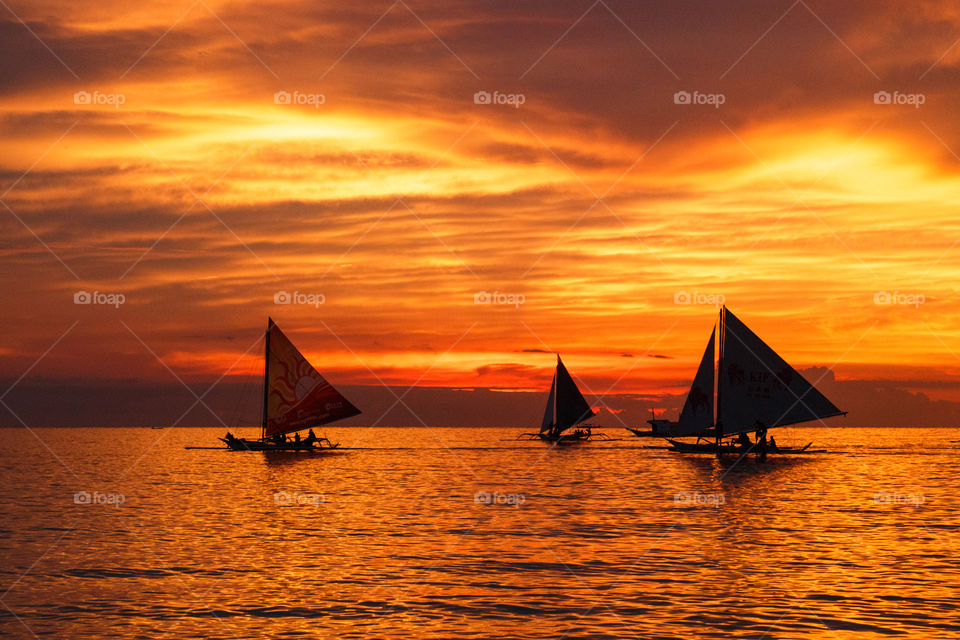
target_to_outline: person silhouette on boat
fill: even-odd
[[[308,431],[308,435],[305,441],[308,448],[312,448],[314,443],[317,442],[317,438],[312,428]]]
[[[777,451],[778,447],[773,436],[770,436],[770,437],[767,444],[768,448],[772,451]]]
[[[752,443],[751,442],[749,436],[745,433],[740,433],[737,438],[737,442],[739,446],[745,449],[750,447]]]
[[[761,460],[765,459],[767,450],[767,437],[766,439],[767,429],[763,423],[759,421],[755,422],[756,431],[755,436],[757,452]]]
[[[297,448],[299,448],[301,443],[301,439],[298,431],[295,435],[294,439],[294,443]]]
[[[763,423],[758,420],[755,424],[756,429],[755,438],[757,442],[765,441],[766,437],[767,429]]]

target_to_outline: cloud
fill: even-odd
[[[678,291],[719,294],[767,340],[800,364],[844,361],[852,379],[914,381],[904,394],[927,390],[933,403],[952,392],[938,383],[958,373],[949,347],[958,338],[953,245],[960,232],[949,204],[960,194],[954,153],[960,146],[955,113],[960,50],[949,51],[960,16],[949,2],[925,2],[906,16],[897,2],[796,5],[764,36],[788,7],[753,0],[698,7],[636,3],[596,5],[567,33],[586,7],[567,0],[538,8],[456,2],[397,5],[358,42],[386,8],[291,2],[266,7],[246,2],[197,4],[170,29],[183,9],[51,3],[21,8],[28,25],[80,78],[76,78],[21,23],[0,21],[0,132],[9,143],[0,152],[0,214],[2,285],[18,302],[7,310],[22,347],[0,365],[0,374],[17,378],[78,318],[78,340],[67,340],[46,356],[43,365],[81,377],[159,379],[169,374],[134,342],[115,354],[124,323],[148,334],[151,349],[197,379],[216,379],[239,354],[223,334],[254,340],[269,313],[293,327],[328,369],[358,384],[373,380],[368,367],[395,383],[460,386],[480,375],[489,387],[539,389],[548,364],[516,355],[562,352],[585,385],[650,399],[677,395],[695,370],[717,306],[674,304]],[[131,303],[112,316],[71,304],[77,288],[124,292]],[[274,306],[277,290],[323,292],[323,309]],[[121,109],[73,104],[78,89],[123,92]],[[877,90],[925,93],[923,110],[873,103]],[[680,90],[724,93],[722,108],[673,103]],[[877,291],[921,293],[926,303],[915,307],[874,303]],[[521,108],[473,102],[479,90],[524,94]],[[322,106],[275,104],[276,91],[323,93]],[[476,305],[479,290],[521,294],[523,305]],[[902,363],[920,360],[930,365],[919,371]]]
[[[520,377],[527,376],[539,370],[535,367],[517,363],[501,363],[499,364],[485,365],[476,369],[477,375],[481,376],[487,376],[492,374],[497,375],[503,375]]]

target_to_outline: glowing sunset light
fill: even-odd
[[[418,385],[542,389],[551,358],[523,351],[545,346],[569,355],[575,374],[603,392],[656,395],[683,393],[721,299],[800,366],[832,366],[837,379],[902,379],[905,390],[956,370],[960,223],[956,222],[960,136],[949,108],[954,87],[944,79],[958,61],[948,38],[918,29],[923,20],[956,20],[946,7],[931,2],[901,56],[890,54],[901,28],[892,13],[876,12],[867,29],[840,9],[814,8],[865,64],[799,7],[752,49],[747,48],[777,17],[751,16],[744,39],[709,35],[715,70],[672,22],[642,36],[655,57],[613,18],[597,10],[557,42],[569,20],[560,9],[543,21],[471,8],[411,7],[396,6],[359,41],[379,13],[371,9],[266,9],[246,3],[208,3],[190,7],[82,8],[52,2],[15,8],[57,57],[16,21],[7,23],[16,66],[0,101],[5,187],[6,287],[33,302],[8,309],[8,324],[25,328],[16,344],[3,345],[5,374],[16,379],[77,317],[81,322],[33,371],[44,376],[154,377],[165,370],[119,322],[120,318],[170,367],[193,379],[220,377],[274,314],[292,332],[318,341],[304,348],[318,365],[352,382],[376,384],[366,365],[392,384]],[[128,302],[114,312],[71,304],[76,290],[122,291]],[[273,304],[280,290],[323,294],[319,307]],[[134,341],[123,357],[102,362],[117,330]],[[801,32],[809,39],[809,56],[798,58],[779,42]],[[522,304],[474,304],[475,293],[523,296]],[[682,92],[724,96],[721,105],[676,102]],[[645,23],[640,8],[622,9],[626,25]],[[524,98],[511,104],[486,103],[484,93]],[[884,92],[918,104],[883,104]],[[619,59],[637,67],[614,74]],[[924,393],[952,395],[946,387]]]

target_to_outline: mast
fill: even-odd
[[[551,431],[551,435],[555,437],[559,436],[561,430],[558,424],[558,415],[559,387],[556,394],[552,395],[553,401],[553,425]],[[558,381],[561,361],[559,354],[557,352],[557,362],[555,376],[555,382]]]
[[[270,348],[270,335],[273,324],[272,318],[268,317],[268,325],[265,336],[265,361],[264,372],[263,395],[262,420],[261,427],[261,440],[264,440],[266,436],[267,410],[269,385],[269,370]]]
[[[716,420],[715,424],[716,444],[719,446],[721,442],[723,433],[723,427],[721,418],[722,382],[722,378],[724,374],[724,370],[723,366],[724,362],[725,332],[725,306],[721,307],[718,327],[719,333],[717,383],[716,400]]]

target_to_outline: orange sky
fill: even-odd
[[[556,349],[586,387],[597,393],[681,393],[692,375],[715,317],[717,296],[796,367],[834,365],[839,379],[884,380],[952,400],[960,369],[960,309],[955,292],[960,264],[960,133],[955,114],[960,92],[960,10],[951,2],[853,2],[551,3],[536,7],[511,3],[334,3],[168,2],[133,8],[124,3],[81,4],[53,1],[12,2],[0,12],[0,213],[4,332],[0,375],[79,379],[215,380],[253,346],[271,315],[332,382],[545,389]],[[124,294],[123,306],[73,304],[80,290]],[[722,94],[723,105],[674,103],[677,91]],[[323,305],[273,303],[278,291],[323,295]],[[477,91],[522,95],[522,105],[474,103]],[[522,304],[474,304],[479,291],[522,297]],[[884,90],[904,104],[875,104],[874,94]],[[252,355],[230,372],[245,373],[257,366]],[[277,91],[305,104],[277,104]],[[677,304],[686,293],[699,304]]]

